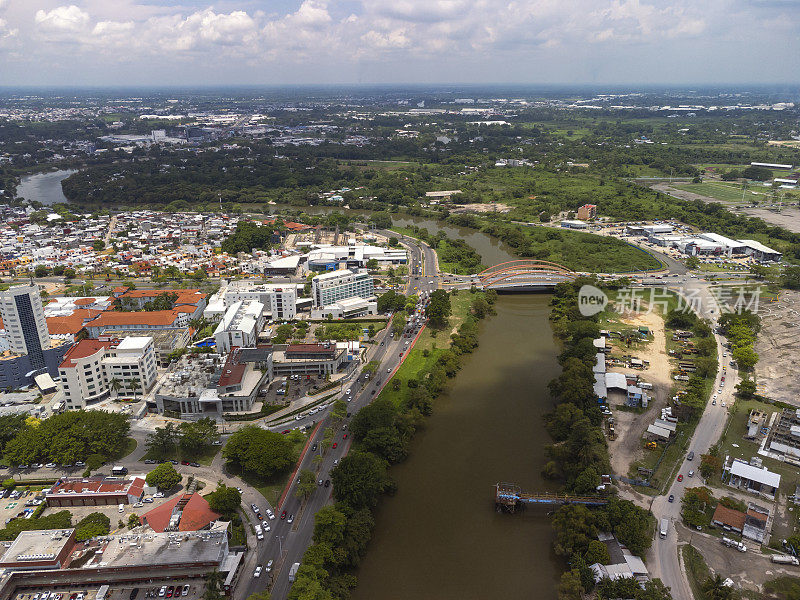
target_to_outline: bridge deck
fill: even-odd
[[[546,492],[542,493],[530,493],[521,491],[517,485],[505,483],[496,484],[495,502],[496,508],[500,510],[504,509],[510,512],[515,512],[517,505],[521,503],[528,504],[553,505],[580,504],[590,506],[600,506],[607,503],[607,498],[596,496],[575,496],[564,494]]]

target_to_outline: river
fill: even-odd
[[[73,170],[58,170],[49,172],[39,173],[22,177],[19,185],[17,188],[17,197],[24,198],[30,201],[38,201],[45,205],[52,205],[58,203],[67,203],[68,199],[64,196],[61,185],[61,181],[77,171]]]
[[[396,496],[384,500],[377,512],[374,538],[358,573],[359,583],[353,595],[354,600],[394,599],[443,600],[555,598],[561,565],[552,552],[552,530],[544,509],[530,509],[514,515],[494,513],[493,486],[498,481],[516,482],[525,490],[555,490],[555,485],[542,479],[540,472],[545,462],[544,447],[549,441],[541,416],[551,408],[546,383],[560,372],[548,319],[548,295],[511,295],[498,298],[497,313],[482,324],[479,349],[464,360],[463,367],[446,393],[435,402],[435,411],[413,442],[409,459],[390,470],[399,487]]]

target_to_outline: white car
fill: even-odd
[[[159,491],[160,492],[156,492],[153,496],[155,498],[164,498],[165,496],[165,494],[164,493]]]
[[[350,388],[348,388],[345,393],[348,395],[350,395],[352,391]]]
[[[726,405],[726,404],[723,400],[721,403],[722,408],[723,407],[727,406]]]
[[[271,531],[271,528],[265,523],[263,524],[262,525],[263,531],[266,533]]]
[[[274,520],[275,518],[274,512],[269,509],[267,509],[266,512],[267,515],[270,520]]]
[[[391,368],[387,368],[387,373],[391,373]]]
[[[266,572],[271,572],[272,568],[274,562],[273,559],[270,559],[267,564],[266,567]]]
[[[263,567],[260,565],[258,565],[255,570],[254,573],[253,577],[256,578],[260,577]]]

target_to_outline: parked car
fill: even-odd
[[[668,502],[670,502],[670,503],[674,502],[674,495],[672,494],[670,494],[668,498]]]
[[[262,565],[258,564],[256,568],[253,576],[256,578],[260,577],[261,573],[263,569]]]
[[[680,482],[683,480],[683,475],[681,474],[679,474],[677,478],[677,481]]]

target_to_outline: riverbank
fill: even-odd
[[[412,439],[433,410],[433,401],[444,391],[448,379],[455,376],[462,364],[462,358],[477,346],[478,320],[489,313],[495,295],[481,292],[459,292],[456,296],[470,301],[450,304],[451,296],[440,289],[432,294],[431,304],[445,301],[450,309],[444,312],[450,316],[436,334],[451,343],[440,349],[435,347],[413,348],[406,360],[421,367],[401,383],[385,387],[401,394],[396,398],[379,397],[355,414],[349,426],[355,444],[350,452],[331,473],[335,505],[323,508],[316,514],[314,542],[306,551],[290,596],[297,597],[312,586],[326,589],[336,598],[357,584],[351,570],[358,566],[365,553],[372,534],[374,512],[384,494],[394,492],[397,488],[386,471],[389,465],[402,461],[408,456]],[[416,351],[426,360],[419,361],[410,356]],[[344,552],[333,552],[334,548],[346,547]],[[449,334],[454,327],[457,333]],[[488,310],[477,310],[485,306]]]

